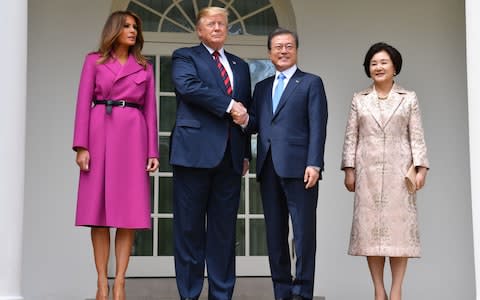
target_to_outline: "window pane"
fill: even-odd
[[[185,13],[189,16],[190,20],[195,24],[196,18],[196,13],[195,13],[192,1],[181,1],[180,4]]]
[[[169,18],[178,23],[189,29],[189,30],[193,32],[195,30],[194,29],[189,21],[188,20],[190,19],[186,19],[184,14],[176,7],[174,7],[169,11],[168,16]]]
[[[192,1],[196,1],[199,9],[203,8],[207,6],[208,6],[210,0],[194,0]],[[222,6],[223,8],[223,5]]]
[[[160,177],[159,180],[159,213],[172,213],[173,211],[173,178],[171,177]]]
[[[244,33],[243,28],[242,29],[240,22],[239,24],[238,22],[234,24],[229,26],[229,34],[232,35],[240,35]]]
[[[241,188],[240,201],[239,205],[238,214],[244,214],[245,212],[245,177],[242,176],[241,183]]]
[[[142,21],[143,28],[143,31],[157,32],[160,19],[161,18],[157,15],[156,15],[151,12],[146,10],[142,7],[132,2],[130,2],[127,9],[137,14]]]
[[[257,83],[262,80],[275,74],[275,69],[273,65],[270,60],[265,59],[263,60],[246,59],[246,61],[249,65],[249,68],[251,77],[251,81],[252,93],[256,83]]]
[[[151,55],[149,56],[145,56],[148,62],[151,64],[154,71],[154,79],[156,75],[155,69],[156,71],[156,61],[155,56],[151,56]]]
[[[164,132],[171,132],[175,123],[176,113],[176,100],[174,96],[160,96],[159,114],[159,118],[160,126],[159,131]]]
[[[261,200],[259,183],[257,182],[255,178],[251,178],[250,180],[249,178],[249,197],[250,205],[249,209],[251,214],[263,214],[263,208]]]
[[[155,180],[154,176],[151,176],[150,174],[150,197],[151,213],[153,213],[154,207],[154,193],[155,183],[154,185]]]
[[[243,219],[237,219],[236,230],[236,244],[235,251],[237,256],[245,256],[245,220]]]
[[[265,224],[263,219],[250,219],[250,256],[264,256],[268,255],[267,248],[265,228]]]
[[[173,23],[167,20],[163,20],[163,22],[161,26],[161,31],[164,32],[188,32],[188,31],[181,27],[180,27]]]
[[[171,76],[172,72],[172,60],[170,56],[161,56],[160,59],[160,85],[159,90],[162,92],[174,92],[174,87]]]
[[[169,163],[169,154],[168,156],[169,150],[169,137],[167,136],[160,136],[159,138],[159,142],[160,162],[160,172],[169,172],[173,171]]]
[[[252,156],[249,167],[249,173],[256,173],[257,154],[257,135],[252,135],[251,138],[251,154]]]
[[[153,231],[151,230],[137,230],[135,231],[135,235],[134,246],[133,244],[131,255],[134,256],[152,256],[153,254],[153,241],[152,243],[153,235]]]
[[[242,1],[208,0],[185,0],[181,1],[163,0],[139,0],[139,2],[146,6],[145,8],[132,2],[129,3],[128,8],[138,14],[143,22],[143,31],[160,32],[177,32],[188,33],[195,32],[194,24],[196,19],[195,7],[201,9],[209,5],[223,7],[229,2],[229,23],[236,22],[229,28],[230,34],[235,35],[243,34],[266,35],[272,30],[278,26],[278,22],[275,13],[269,0]],[[251,14],[247,19],[244,18]]]
[[[242,15],[237,12],[233,10],[232,11],[232,6],[227,9],[228,15],[228,23],[235,23],[233,22],[240,20]],[[221,7],[225,7],[225,5],[220,5]]]
[[[266,6],[270,5],[269,0],[257,0],[253,1],[235,1],[234,7],[241,16],[246,15],[258,9],[260,9]]]
[[[170,0],[139,0],[139,2],[157,11],[165,11],[172,3],[172,1]]]
[[[252,93],[256,84],[260,81],[275,74],[275,70],[273,65],[270,60],[264,59],[265,60],[255,59],[246,59],[246,61],[249,65],[249,68],[251,77],[251,81]],[[252,160],[251,159],[250,164],[249,173],[256,173],[257,145],[256,147],[257,138],[254,134],[251,138],[251,142]]]
[[[248,34],[259,35],[267,35],[277,27],[278,22],[275,14],[273,8],[270,8],[266,10],[252,16],[244,21],[245,23]]]
[[[173,251],[174,247],[173,244],[173,219],[158,219],[158,256],[173,256]]]
[[[212,2],[212,6],[223,7],[225,6],[225,2],[224,2],[217,0],[213,0]]]

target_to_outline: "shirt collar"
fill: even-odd
[[[215,50],[209,47],[205,44],[202,41],[202,44],[209,52],[212,57]],[[222,47],[221,49],[217,50],[219,53],[221,58],[222,57],[226,57],[225,54],[224,48]]]
[[[287,80],[291,78],[294,74],[296,72],[297,68],[296,64],[291,67],[281,72],[277,70],[275,74],[275,78],[278,78],[278,75],[281,73],[283,73],[285,76]]]

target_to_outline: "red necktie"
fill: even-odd
[[[232,88],[231,84],[230,79],[226,70],[223,65],[220,61],[219,57],[220,55],[218,51],[214,51],[213,54],[213,56],[219,70],[226,89],[228,95],[232,95]]]

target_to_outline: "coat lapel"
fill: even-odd
[[[288,83],[283,92],[276,110],[274,114],[273,113],[273,118],[275,118],[283,108],[288,100],[289,100],[291,95],[300,83],[303,77],[303,72],[298,69],[297,69],[293,76],[292,77],[288,82]],[[272,107],[272,105],[270,100],[270,107]],[[272,98],[270,93],[270,99]],[[272,83],[271,87],[272,85],[273,87],[273,81]]]
[[[370,86],[370,87],[359,93],[363,95],[364,95],[364,100],[363,102],[367,109],[371,114],[374,120],[375,120],[379,127],[383,129],[383,126],[381,117],[381,113],[379,109],[377,104],[377,100],[372,86]]]
[[[117,60],[110,57],[103,65],[113,73],[115,77],[116,78],[119,73],[120,73],[122,68],[121,64],[119,64]]]
[[[128,58],[126,63],[122,66],[119,62],[115,60],[115,64],[119,66],[120,70],[117,74],[117,77],[115,78],[115,82],[122,78],[139,71],[144,69],[136,60],[132,54],[130,54]]]
[[[385,124],[382,120],[381,112],[378,105],[377,101],[379,101],[377,98],[376,93],[374,93],[373,86],[371,86],[365,90],[360,93],[366,97],[364,102],[367,108],[370,112],[378,125],[383,131],[387,125],[391,118],[403,100],[406,92],[403,88],[395,84],[394,85],[390,94],[390,98],[385,101],[391,101],[391,105],[389,106],[389,110],[384,112],[385,116]]]
[[[392,102],[390,106],[389,105],[389,110],[385,112],[386,114],[385,123],[383,127],[385,128],[388,124],[390,120],[402,102],[404,98],[406,91],[401,87],[395,84],[394,85],[390,94],[391,98],[387,100]]]

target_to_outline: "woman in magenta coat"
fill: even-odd
[[[117,228],[115,240],[116,270],[113,292],[114,299],[125,299],[125,275],[136,229],[147,229],[151,228],[150,211],[150,193],[148,172],[154,172],[159,167],[158,154],[158,140],[154,78],[152,68],[141,53],[143,41],[140,19],[134,13],[127,11],[119,11],[111,14],[107,20],[102,33],[99,50],[86,56],[80,80],[76,110],[75,126],[73,148],[77,153],[76,161],[80,168],[80,175],[76,219],[76,226],[90,226],[96,268],[98,274],[96,299],[108,299],[109,288],[107,277],[107,267],[109,255],[110,237],[109,228]]]

